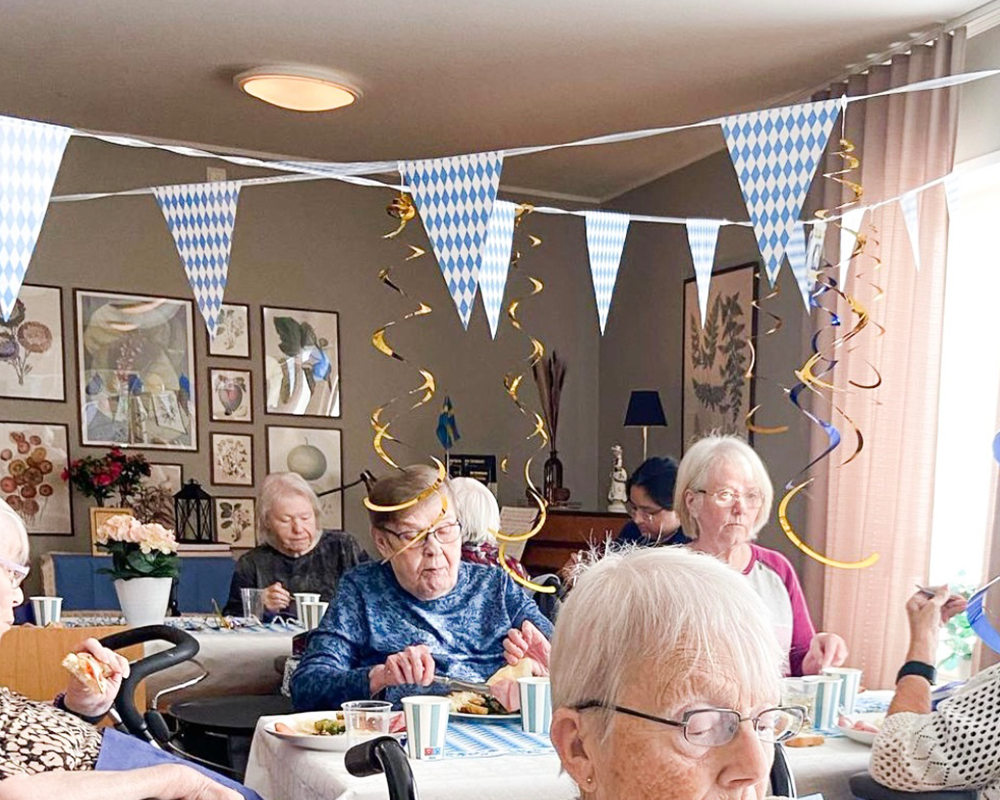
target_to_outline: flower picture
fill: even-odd
[[[73,535],[69,486],[60,478],[68,466],[68,429],[64,424],[0,423],[0,495],[23,520],[30,534]]]
[[[209,370],[211,393],[211,417],[213,421],[238,422],[252,422],[252,391],[251,372],[247,370],[212,369]]]
[[[322,528],[341,529],[343,522],[342,492],[324,493],[341,486],[342,480],[341,451],[341,430],[333,429],[267,426],[267,452],[269,472],[296,472],[307,481],[319,497],[321,512],[319,522]]]
[[[95,541],[99,550],[110,553],[112,557],[112,568],[97,570],[110,575],[113,580],[120,579],[126,580],[149,577],[178,577],[179,570],[178,546],[173,532],[157,523],[143,523],[128,514],[115,514],[101,523],[95,533]]]
[[[24,284],[21,288],[12,313],[7,321],[0,320],[0,396],[38,400],[65,401],[62,314],[62,294],[60,288]]]
[[[212,484],[226,485],[253,486],[253,468],[252,437],[248,435],[239,435],[220,433],[213,433],[211,437],[213,462],[212,477]]]
[[[216,527],[218,541],[229,543],[234,549],[248,549],[256,546],[255,521],[255,501],[251,498],[216,498],[215,503]]]
[[[303,416],[337,417],[341,415],[340,405],[338,313],[264,307],[263,318],[266,406],[267,413]]]
[[[219,311],[215,337],[209,338],[208,351],[211,356],[237,357],[246,358],[250,356],[249,324],[249,307],[241,304],[222,304]]]

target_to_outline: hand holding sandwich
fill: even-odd
[[[72,676],[67,687],[64,700],[67,710],[85,717],[94,717],[102,715],[110,709],[118,692],[123,678],[128,676],[130,667],[127,659],[102,645],[95,639],[89,638],[79,644],[63,663]]]

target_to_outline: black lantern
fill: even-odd
[[[191,479],[174,496],[176,536],[177,541],[191,543],[210,543],[216,541],[213,507],[213,499],[196,480]]]

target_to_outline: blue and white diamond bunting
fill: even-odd
[[[807,259],[807,249],[805,227],[802,222],[796,222],[793,227],[786,250],[786,254],[790,267],[799,289],[806,311],[806,315],[810,314],[810,298],[813,282],[813,278],[810,272]]]
[[[903,195],[899,201],[912,250],[916,270],[919,271],[921,266],[920,247],[919,208],[919,193],[914,190]]]
[[[585,215],[586,225],[586,234],[592,279],[594,287],[601,333],[604,333],[630,219],[628,215],[613,212],[599,211],[586,211]]]
[[[488,152],[437,159],[399,162],[399,171],[410,190],[463,325],[467,329],[478,284],[482,247],[499,185],[503,160],[503,152]]]
[[[485,243],[483,247],[479,279],[482,297],[488,320],[492,338],[496,338],[511,255],[516,205],[507,201],[496,200],[489,221]]]
[[[6,322],[13,310],[36,244],[65,148],[73,129],[43,123],[0,116],[0,312]]]
[[[710,284],[719,230],[721,224],[721,220],[699,219],[687,219],[686,225],[689,243],[695,273],[699,304],[701,325],[704,327],[710,290]]]
[[[210,337],[214,338],[226,283],[238,200],[241,183],[236,181],[154,187],[153,192],[175,241],[196,301],[203,317]]]
[[[727,117],[721,125],[755,233],[770,283],[774,285],[794,222],[798,220],[802,206],[833,125],[845,100],[835,99],[758,111]]]

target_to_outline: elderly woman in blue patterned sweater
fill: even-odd
[[[501,568],[461,561],[461,532],[447,483],[417,505],[395,512],[370,511],[372,536],[383,562],[360,565],[342,577],[335,600],[317,629],[311,634],[307,650],[291,681],[292,698],[297,710],[334,709],[347,700],[383,698],[397,705],[402,697],[422,693],[446,693],[444,688],[431,684],[435,675],[482,682],[503,666],[531,656],[540,671],[547,673],[551,625],[532,600]],[[435,486],[437,471],[417,464],[379,480],[368,495],[372,504],[383,507],[399,505]],[[502,681],[493,692],[508,709],[517,708],[517,686]],[[429,534],[413,544],[429,528]]]

